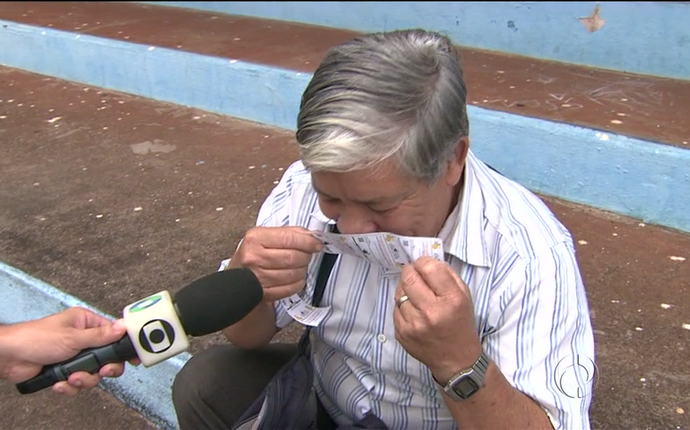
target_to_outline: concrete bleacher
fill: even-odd
[[[690,159],[686,148],[690,139],[683,107],[690,103],[690,84],[688,80],[616,72],[468,48],[464,53],[469,82],[475,151],[502,171],[537,191],[678,229],[690,230],[690,202],[682,198],[690,189],[690,182],[683,168]],[[161,21],[157,6],[113,2],[106,12],[100,2],[80,5],[65,3],[40,6],[41,14],[28,13],[33,3],[7,4],[2,13],[16,22],[52,26],[40,32],[11,23],[5,36],[10,49],[1,54],[6,64],[151,98],[199,108],[288,129],[294,127],[299,95],[318,60],[328,47],[355,34],[350,31],[200,12],[172,7]],[[130,68],[124,59],[133,59],[146,67]],[[240,7],[233,2],[211,3],[218,7]],[[246,86],[254,86],[250,96],[244,97]],[[519,158],[530,159],[529,165],[514,162]],[[677,74],[688,72],[679,66],[673,69]],[[104,45],[92,36],[108,39]],[[19,49],[29,42],[33,49]],[[233,58],[231,66],[221,59]],[[662,148],[651,143],[666,143]],[[580,31],[586,30],[575,20]],[[76,55],[62,55],[67,50]]]
[[[124,305],[157,289],[175,289],[216,267],[253,220],[258,204],[296,154],[291,135],[301,92],[326,49],[364,30],[385,29],[375,17],[392,16],[385,28],[416,22],[409,14],[422,12],[430,27],[438,24],[430,10],[382,9],[380,5],[324,6],[292,4],[293,10],[270,3],[199,2],[194,9],[138,3],[98,2],[0,2],[0,116],[0,136],[8,136],[0,181],[3,201],[12,202],[0,211],[0,259],[109,314],[116,316]],[[675,50],[685,28],[674,23],[690,16],[688,4],[663,4],[657,8],[621,13],[621,5],[601,7],[607,23],[598,33],[588,34],[569,8],[550,21],[574,41],[562,56],[545,56],[549,41],[533,41],[542,51],[518,50],[507,36],[468,37],[461,49],[469,87],[472,140],[476,153],[507,174],[540,193],[574,234],[592,306],[597,339],[600,375],[592,414],[595,428],[686,428],[690,378],[677,364],[679,354],[687,354],[690,318],[688,250],[690,246],[690,80],[688,50]],[[131,369],[131,378],[111,383],[105,388],[160,427],[175,426],[165,387],[183,359],[155,369]],[[607,25],[620,32],[621,21],[640,11],[661,14],[666,32],[680,32],[668,39],[668,51],[649,51],[644,60],[602,55],[595,47],[610,53]],[[503,13],[518,31],[546,32],[542,24],[534,25],[516,9],[479,11],[458,3],[457,25],[479,26],[485,15]],[[53,296],[46,308],[20,309],[5,306],[9,299],[30,302],[41,300],[30,287],[14,289],[0,307],[0,322],[60,308],[66,299]],[[619,41],[618,49],[627,49],[626,42],[644,48],[641,37],[651,37],[656,20],[650,20],[652,28]],[[159,153],[133,154],[131,144],[159,143]],[[193,352],[219,339],[211,337],[195,342]],[[588,15],[594,4],[579,2],[579,15]],[[567,50],[587,52],[567,63]],[[560,20],[572,17],[581,34]],[[60,116],[60,130],[46,120]],[[546,20],[548,9],[530,12]],[[43,227],[39,218],[51,218],[51,228]],[[37,195],[35,183],[51,186]],[[295,23],[297,11],[312,10]],[[87,196],[103,203],[90,205]]]

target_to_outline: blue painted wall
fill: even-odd
[[[603,135],[594,130],[470,106],[468,110],[471,122],[473,148],[477,154],[509,176],[536,191],[690,232],[690,150],[647,142],[612,134]],[[203,109],[288,129],[294,129],[301,95],[310,78],[309,74],[173,50],[90,36],[0,21],[0,64],[160,100]]]
[[[601,2],[600,16],[607,22],[599,31],[590,34],[578,19],[592,14],[597,2],[156,2],[144,2],[153,4],[192,8],[210,11],[267,18],[349,29],[365,32],[420,27],[444,32],[460,45],[610,69],[684,79],[690,79],[690,2]]]

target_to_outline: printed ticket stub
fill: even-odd
[[[290,297],[281,300],[281,303],[292,318],[303,324],[313,326],[318,326],[323,319],[327,316],[330,310],[330,306],[322,307],[316,307],[311,305],[309,299],[303,296],[304,289],[301,294],[296,294]]]
[[[313,235],[321,240],[324,245],[324,250],[329,253],[350,255],[361,258],[382,267],[384,276],[395,276],[400,274],[402,267],[406,264],[410,264],[422,256],[428,256],[444,262],[443,240],[437,238],[400,236],[389,233],[378,233],[345,235],[317,230],[312,230]],[[309,298],[302,297],[304,290],[302,292],[280,300],[281,304],[293,319],[303,324],[317,327],[330,312],[330,306],[320,307],[311,306]],[[225,270],[230,261],[229,259],[222,262],[219,270]],[[322,226],[313,226],[317,228]]]
[[[325,251],[331,253],[352,255],[366,260],[384,268],[386,274],[400,273],[402,266],[413,262],[424,255],[444,261],[443,241],[438,238],[401,236],[388,233],[376,233],[347,235],[318,231],[312,233],[323,242]]]
[[[306,325],[317,326],[328,314],[330,310],[330,306],[324,307],[315,307],[309,304],[311,301],[302,297],[304,290],[301,292],[280,300],[280,302],[291,317],[297,321]],[[218,270],[221,271],[227,269],[231,259],[227,259],[222,261]]]

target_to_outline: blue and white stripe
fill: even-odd
[[[572,366],[566,370],[574,373],[584,395],[574,396],[562,388],[558,367],[561,362],[579,356],[594,360],[594,340],[585,290],[578,266],[571,235],[539,198],[523,187],[495,172],[469,152],[467,160],[464,187],[460,201],[441,232],[447,260],[469,287],[474,303],[478,334],[486,351],[511,384],[541,404],[557,429],[589,429],[589,409],[593,379]],[[382,276],[382,268],[351,256],[341,255],[333,270],[321,304],[332,306],[332,313],[312,332],[313,358],[317,378],[316,390],[329,413],[338,423],[345,424],[359,420],[367,413],[374,413],[391,428],[453,429],[457,427],[428,369],[408,354],[395,339],[393,316],[395,279]],[[310,175],[299,161],[291,165],[260,209],[257,224],[267,226],[300,226],[312,229],[326,229],[327,219],[320,211]],[[309,269],[307,292],[312,292],[320,258],[315,255]],[[283,327],[293,321],[281,305],[277,305],[277,325]]]

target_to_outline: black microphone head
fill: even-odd
[[[244,318],[263,300],[263,290],[259,281],[252,271],[248,269],[242,268],[240,269],[230,269],[213,273],[196,280],[176,293],[173,300],[186,333],[192,336],[200,336],[214,333],[228,327]]]

